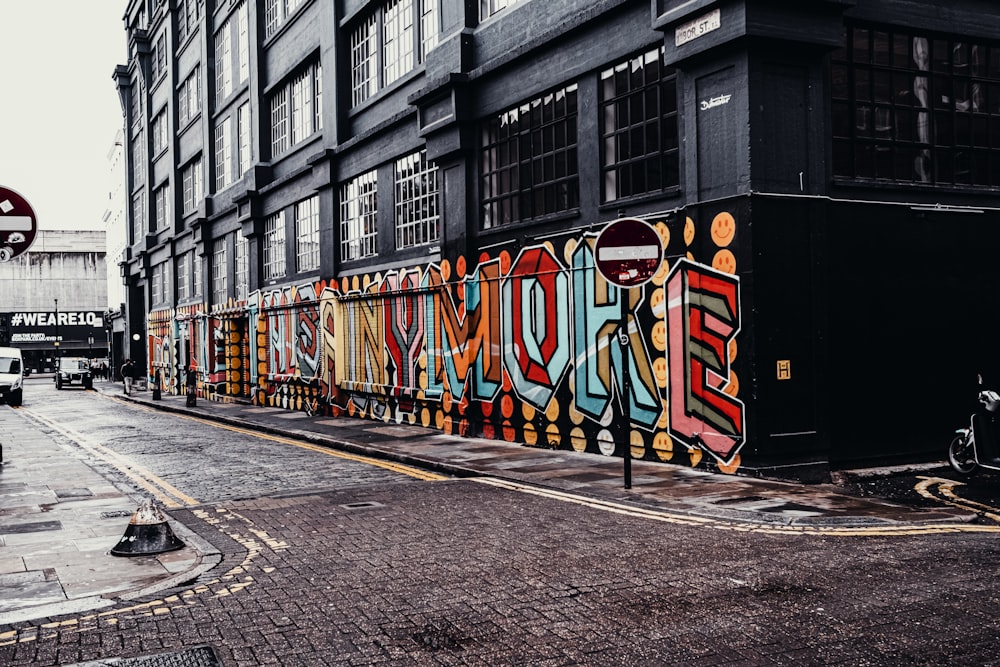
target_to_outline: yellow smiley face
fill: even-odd
[[[716,270],[724,273],[735,274],[736,270],[736,260],[734,255],[729,249],[722,249],[717,252],[714,257],[712,263],[712,267]]]
[[[653,325],[651,333],[651,339],[654,346],[657,350],[662,351],[666,350],[666,325],[661,319]]]
[[[689,246],[693,243],[695,234],[695,226],[693,220],[689,217],[687,217],[685,223],[683,234],[684,241],[686,246]]]
[[[735,221],[732,215],[727,212],[722,212],[714,217],[711,227],[711,236],[714,243],[720,247],[726,247],[731,243],[735,235],[736,229]]]

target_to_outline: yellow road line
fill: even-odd
[[[965,483],[944,478],[928,477],[919,476],[920,482],[914,487],[917,492],[924,497],[945,503],[959,508],[978,513],[991,520],[1000,523],[1000,509],[989,505],[962,498],[956,495],[954,491],[954,486],[964,486]],[[938,487],[942,497],[935,496],[932,490],[934,486]]]
[[[687,515],[637,507],[519,483],[490,477],[471,478],[477,482],[623,515],[649,519],[668,523],[721,530],[784,535],[793,534],[799,535],[808,534],[830,536],[904,536],[952,533],[1000,533],[1000,526],[988,526],[961,524],[902,524],[871,526],[836,526],[802,525],[796,526],[727,521],[712,518]]]
[[[378,467],[425,481],[442,481],[450,478],[447,476],[399,463],[377,459],[369,456],[354,454],[299,440],[267,433],[191,415],[174,412],[174,416],[201,424],[279,443],[291,445],[299,448],[334,457]],[[146,411],[163,414],[158,410],[145,406],[133,404]]]
[[[26,410],[31,416],[75,442],[91,454],[116,468],[168,507],[194,506],[202,503],[184,493],[143,466],[80,433],[73,431],[33,411]]]

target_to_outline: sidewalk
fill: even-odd
[[[571,493],[601,502],[615,502],[642,509],[733,523],[743,529],[884,529],[904,531],[909,527],[969,522],[975,515],[953,508],[917,509],[876,499],[847,496],[836,485],[806,485],[708,473],[677,465],[632,461],[632,489],[624,489],[623,460],[599,455],[527,447],[499,441],[449,436],[431,429],[352,418],[311,417],[301,412],[203,400],[188,409],[185,397],[165,394],[155,402],[150,391],[136,391],[124,397],[119,384],[99,381],[94,388],[108,397],[278,435],[295,437],[342,450],[403,463],[458,477],[487,477],[553,492]],[[107,555],[124,531],[138,504],[88,465],[78,450],[56,444],[41,425],[19,410],[1,410],[0,415],[0,444],[32,443],[15,458],[8,455],[0,469],[0,625],[98,609],[179,585],[214,567],[221,557],[213,547],[171,518],[169,525],[186,546],[183,550],[153,556],[123,558]]]

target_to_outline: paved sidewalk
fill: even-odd
[[[94,386],[109,399],[123,400],[264,432],[295,437],[339,449],[400,462],[459,477],[488,476],[498,480],[657,510],[743,524],[748,527],[905,529],[910,526],[971,522],[975,515],[953,508],[917,509],[876,499],[851,497],[834,485],[807,485],[714,474],[676,465],[632,461],[632,489],[624,489],[622,460],[605,456],[528,447],[499,441],[449,436],[430,429],[351,418],[312,417],[300,412],[202,400],[189,409],[183,396],[165,395],[155,402],[148,390],[124,396],[119,385],[110,382]],[[152,556],[121,558],[107,554],[122,535],[139,501],[111,484],[88,464],[82,452],[54,441],[48,428],[16,409],[0,409],[0,443],[31,443],[15,458],[9,456],[0,470],[0,625],[102,608],[178,585],[217,565],[221,556],[212,546],[172,519],[168,524],[186,545],[183,550]]]

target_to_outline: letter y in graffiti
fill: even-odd
[[[729,461],[738,451],[745,439],[745,412],[743,402],[725,392],[730,376],[730,341],[734,339],[740,328],[739,277],[715,271],[709,267],[681,259],[673,268],[667,280],[667,304],[670,429],[671,435],[691,444],[700,444],[720,460]]]

